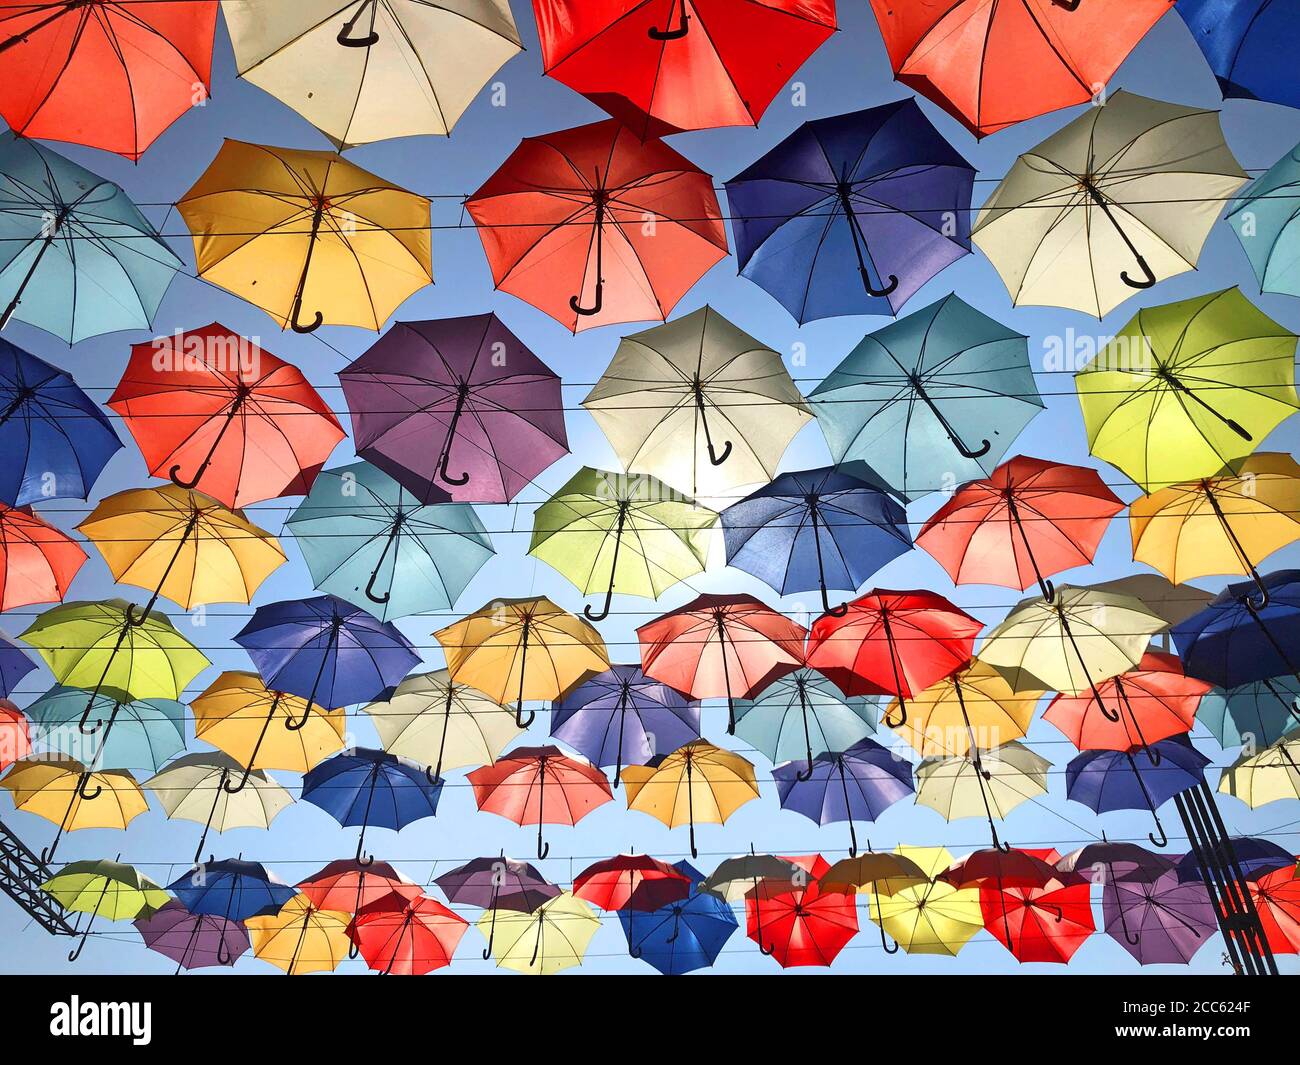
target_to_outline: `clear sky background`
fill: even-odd
[[[412,296],[395,317],[414,320],[493,311],[563,378],[571,451],[513,504],[478,508],[498,551],[457,602],[457,612],[399,621],[431,670],[444,664],[431,632],[496,597],[545,594],[575,612],[584,603],[570,583],[526,554],[533,506],[584,465],[617,469],[613,452],[579,402],[606,367],[622,335],[644,326],[597,328],[578,337],[516,298],[495,292],[478,236],[468,224],[432,234],[436,285]],[[385,178],[426,195],[468,194],[495,170],[522,138],[599,119],[603,113],[542,73],[530,4],[512,0],[527,51],[503,67],[504,107],[482,93],[448,139],[418,138],[361,147],[348,157]],[[328,149],[325,138],[278,101],[236,78],[227,34],[218,30],[212,99],[174,125],[135,165],[93,150],[53,147],[123,186],[162,230],[192,270],[192,251],[181,220],[169,207],[209,165],[224,137],[297,148]],[[867,0],[840,0],[840,30],[796,75],[806,88],[805,107],[794,106],[790,91],[778,95],[759,127],[681,134],[670,143],[719,181],[727,180],[807,120],[885,103],[910,94],[894,80]],[[1031,359],[1038,370],[1054,336],[1109,337],[1139,309],[1238,284],[1270,316],[1300,332],[1300,300],[1261,294],[1234,233],[1220,222],[1206,244],[1199,268],[1135,296],[1099,323],[1077,312],[1048,308],[1013,308],[998,275],[978,251],[938,275],[903,308],[912,312],[952,293],[1029,337]],[[360,329],[324,327],[315,337],[281,333],[264,312],[182,274],[170,289],[155,323],[156,335],[219,321],[300,367],[337,410],[343,401],[335,374],[376,339]],[[368,848],[422,884],[474,856],[504,853],[532,860],[536,830],[477,810],[463,770],[449,773],[438,816],[395,833],[377,828],[367,835]],[[779,352],[806,345],[807,365],[791,370],[805,393],[885,318],[845,317],[798,326],[771,297],[737,274],[728,257],[687,294],[676,315],[708,304]],[[763,795],[740,809],[725,826],[701,826],[697,865],[707,872],[724,856],[749,850],[842,857],[848,844],[845,824],[821,826],[779,808],[768,761],[725,732],[726,706],[709,703],[703,715],[706,738],[744,752],[756,765]],[[1100,836],[1146,842],[1148,814],[1097,814],[1064,798],[1064,769],[1075,749],[1051,726],[1036,719],[1026,742],[1053,763],[1050,795],[1021,805],[1001,827],[1002,837],[1017,846],[1073,849]],[[1102,933],[1091,937],[1067,967],[1019,963],[988,933],[979,933],[957,959],[883,954],[876,931],[860,910],[863,931],[838,958],[834,972],[962,973],[1138,972],[1131,957]],[[675,861],[688,851],[687,834],[627,808],[621,791],[574,828],[547,826],[552,849],[542,872],[565,885],[592,860],[630,849]],[[266,831],[243,829],[209,837],[210,851],[264,862],[292,883],[355,851],[357,829],[343,829],[311,803],[296,803]],[[1181,19],[1173,12],[1154,27],[1110,85],[1184,104],[1220,106],[1218,87]],[[124,832],[89,830],[64,836],[59,861],[117,855],[164,884],[187,869],[201,826],[166,820],[156,802]],[[1090,458],[1070,375],[1041,371],[1037,381],[1047,406],[1008,452],[1094,466],[1127,502],[1140,494],[1121,473]],[[614,662],[636,662],[635,626],[706,591],[748,592],[790,613],[816,609],[815,595],[784,599],[741,571],[717,568],[671,590],[657,602],[618,596],[602,630]],[[5,338],[71,371],[96,400],[106,400],[143,332],[96,338],[74,347],[15,321]],[[923,98],[921,109],[978,170],[977,207],[1018,156],[1076,116],[1078,108],[1043,116],[980,142]],[[956,854],[988,844],[984,818],[947,823],[935,811],[903,802],[857,830],[860,842],[884,850],[897,844],[944,845]],[[1252,173],[1266,168],[1300,140],[1300,111],[1254,101],[1223,104],[1223,123],[1231,149]],[[1020,598],[1013,590],[984,586],[955,587],[935,561],[918,549],[883,567],[872,582],[880,587],[934,589],[992,625]],[[0,900],[0,969],[12,972],[67,971],[68,940],[47,936],[7,899]],[[166,602],[178,627],[214,661],[189,692],[196,695],[223,669],[250,669],[246,654],[232,641],[252,607],[211,606],[203,627]],[[175,964],[144,949],[130,924],[103,924],[77,964],[78,971],[168,972]],[[104,495],[154,483],[119,420],[126,447],[110,462],[89,504],[59,499],[40,513],[69,529]],[[1300,804],[1282,801],[1254,811],[1226,796],[1220,806],[1233,832],[1265,834],[1291,849],[1300,848]],[[1114,520],[1093,566],[1061,574],[1057,581],[1099,583],[1146,569],[1132,562],[1126,517]],[[649,972],[630,957],[619,921],[607,914],[582,971],[598,973]],[[292,538],[283,535],[289,561],[259,589],[255,605],[311,595],[311,579]],[[121,595],[143,602],[148,593],[115,585],[94,547],[68,598],[87,600]],[[743,918],[714,970],[731,973],[780,971],[743,934]],[[803,469],[831,461],[816,424],[805,429],[786,454],[781,469]],[[35,851],[49,842],[53,825],[14,810],[6,797],[0,815]],[[251,520],[278,534],[296,499],[250,507]],[[460,947],[453,971],[483,972],[482,939],[471,929]],[[1261,449],[1300,451],[1300,420],[1291,419]],[[463,221],[458,199],[434,199],[434,227]],[[14,699],[24,706],[50,685],[44,670],[25,678]],[[1191,963],[1195,971],[1223,972],[1218,936]],[[24,608],[0,617],[2,630],[16,636],[40,608]],[[1197,728],[1197,743],[1219,768],[1235,758]],[[356,744],[378,746],[368,720],[358,711],[349,720]],[[911,505],[908,516],[919,526],[943,498],[934,494]],[[1291,548],[1266,561],[1265,570],[1300,565],[1300,550]],[[1171,803],[1161,814],[1177,850],[1181,825]],[[545,743],[549,715],[542,713],[523,743]],[[249,955],[234,968],[239,973],[277,972]],[[355,461],[351,441],[343,442],[329,465]],[[275,773],[296,794],[297,776]]]

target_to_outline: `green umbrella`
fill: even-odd
[[[41,889],[54,898],[66,910],[89,914],[90,920],[84,928],[78,946],[68,955],[69,961],[75,961],[84,947],[95,918],[100,916],[116,921],[148,916],[169,902],[171,898],[164,889],[130,865],[108,860],[92,860],[72,863],[41,885]]]

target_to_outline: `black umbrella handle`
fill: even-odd
[[[468,472],[452,476],[449,471],[450,456],[457,429],[469,397],[469,386],[467,381],[459,381],[457,388],[457,400],[448,424],[448,431],[442,447],[437,470],[438,479],[447,484],[459,487],[468,483],[470,479]]]
[[[652,40],[667,41],[680,39],[688,35],[690,18],[688,13],[686,0],[681,0],[681,10],[678,24],[662,30],[653,26],[648,29],[648,35]],[[669,15],[671,16],[674,4],[670,8]]]
[[[593,304],[585,307],[581,302],[580,295],[572,295],[569,302],[571,310],[579,316],[593,316],[599,314],[603,308],[603,231],[607,206],[608,193],[598,184],[591,194],[595,209],[594,230],[595,264],[596,279]]]
[[[1068,12],[1076,11],[1080,7],[1081,0],[1051,0],[1054,5]]]
[[[837,184],[836,191],[848,222],[859,273],[865,291],[870,297],[883,298],[895,291],[899,282],[898,276],[891,273],[883,288],[875,288],[871,281],[864,251],[865,237],[861,232],[859,222],[851,200],[852,184],[846,181]]]
[[[614,532],[614,545],[609,585],[607,589],[602,607],[599,613],[592,611],[590,604],[585,605],[583,611],[585,617],[590,621],[594,622],[601,621],[608,617],[614,592],[617,573],[617,567],[622,537],[627,518],[629,507],[629,501],[620,501],[618,508],[618,515],[616,528]]]
[[[872,890],[872,894],[876,901],[877,915],[877,921],[882,947],[886,953],[891,955],[898,953],[900,947],[897,942],[891,943],[886,936],[883,924],[883,910],[878,891],[873,883]]]
[[[909,382],[917,396],[926,405],[954,446],[963,457],[974,460],[986,455],[991,450],[991,443],[987,438],[983,438],[979,447],[975,449],[970,448],[957,433],[928,392],[921,380],[919,373],[915,373],[909,376]]]
[[[803,677],[796,677],[796,686],[799,697],[806,751],[807,764],[805,769],[796,773],[796,779],[800,782],[806,782],[811,779],[814,772],[814,757],[812,749],[806,691],[806,684]]]
[[[191,478],[184,478],[180,476],[181,467],[179,463],[172,465],[167,476],[175,486],[185,490],[191,490],[197,487],[213,461],[224,438],[231,426],[242,410],[251,391],[242,381],[239,386],[215,438],[206,455]]]
[[[302,730],[309,721],[315,703],[318,690],[324,676],[325,668],[330,659],[331,654],[336,651],[343,620],[336,615],[332,620],[328,639],[322,653],[319,668],[310,693],[306,701],[306,707],[301,717],[296,719],[290,717],[285,723],[285,728],[289,731],[294,732]]]
[[[882,605],[880,616],[885,635],[895,683],[895,692],[898,702],[900,716],[897,721],[891,721],[887,713],[881,722],[892,729],[901,729],[908,720],[908,714],[906,700],[904,695],[898,655],[888,616],[888,609]]]
[[[821,541],[821,524],[818,508],[818,496],[811,492],[806,499],[809,511],[811,531],[813,535],[818,572],[819,586],[824,613],[831,617],[838,618],[845,616],[848,610],[848,602],[832,607],[829,601]],[[801,690],[801,703],[803,698]]]
[[[714,466],[720,466],[727,461],[733,450],[733,443],[729,440],[725,442],[722,451],[718,452],[714,444],[709,426],[705,405],[705,399],[703,391],[703,383],[698,376],[693,379],[691,387],[694,394],[697,416],[704,432],[706,447],[710,464]]]
[[[368,600],[379,605],[387,604],[391,598],[391,589],[393,581],[389,582],[389,590],[379,595],[375,587],[389,552],[395,547],[400,536],[405,516],[399,511],[393,522],[393,526],[386,540],[380,555],[370,576],[365,590],[365,594]],[[395,555],[394,574],[396,573],[396,557]]]
[[[324,320],[322,312],[315,311],[314,320],[305,324],[301,320],[303,302],[314,251],[323,221],[325,206],[325,199],[323,193],[316,197],[308,246],[302,271],[298,283],[293,303],[289,324],[293,331],[300,334],[312,333],[322,325]]]
[[[343,26],[336,38],[337,42],[340,46],[352,48],[368,48],[378,43],[380,37],[374,29],[375,18],[377,13],[377,0],[363,0],[356,13]],[[371,13],[370,30],[366,36],[353,38],[352,34],[368,7]]]

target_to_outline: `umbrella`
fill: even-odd
[[[1218,785],[1219,792],[1236,796],[1253,809],[1279,800],[1300,798],[1300,732],[1285,737],[1255,753],[1245,752],[1223,772]]]
[[[624,337],[612,361],[583,401],[626,471],[653,476],[703,505],[721,507],[773,478],[784,451],[813,416],[785,365],[783,356],[744,332],[708,305],[665,324]]]
[[[1248,178],[1225,142],[1217,111],[1163,102],[1118,90],[1020,157],[980,210],[971,237],[994,265],[1016,305],[1044,305],[1075,309],[1101,318],[1137,292],[1195,267],[1205,241],[1227,200]]]
[[[343,4],[332,0],[312,0],[270,12],[257,0],[228,0],[222,5],[239,75],[293,108],[340,148],[407,136],[448,134],[486,82],[522,47],[507,0],[474,0],[470,3],[430,4],[415,0],[381,3],[371,0]]]
[[[442,779],[444,769],[484,765],[493,761],[522,731],[516,724],[513,711],[472,688],[452,680],[446,669],[433,672],[410,675],[399,684],[389,700],[369,703],[365,708],[378,733],[384,750],[432,767],[433,778]]]
[[[725,185],[741,273],[777,299],[798,322],[850,314],[894,314],[916,291],[943,269],[970,251],[970,204],[975,170],[940,134],[910,98],[876,107],[808,122]]]
[[[692,858],[696,856],[695,827],[697,823],[722,824],[743,804],[759,797],[759,790],[752,763],[737,754],[717,747],[702,739],[690,742],[670,753],[659,755],[645,766],[627,766],[622,773],[629,808],[650,815],[672,829],[684,823],[689,825]]]
[[[86,559],[86,553],[72,538],[24,508],[18,509],[0,503],[0,612],[34,604],[61,601]]]
[[[1090,899],[1090,884],[1086,881],[1061,884],[1054,880],[1041,887],[1005,885],[1001,887],[986,881],[979,884],[980,904],[986,929],[1021,962],[1046,962],[1066,964],[1095,930]],[[1054,863],[1061,857],[1055,850],[1028,852]]]
[[[25,651],[8,637],[0,632],[0,699],[4,699],[15,693],[18,684],[37,667]]]
[[[385,862],[370,860],[343,859],[332,862],[316,873],[299,883],[298,888],[317,908],[345,912],[355,916],[368,907],[388,903],[399,897],[412,902],[423,895],[423,889]]]
[[[121,188],[47,149],[10,131],[0,136],[0,309],[0,329],[15,318],[51,333],[70,343],[119,330],[148,328],[171,281],[182,264]],[[94,455],[96,438],[106,440],[111,434],[92,428],[92,439],[68,448]]]
[[[31,752],[28,722],[22,711],[6,699],[0,698],[0,772],[6,770],[17,761],[27,757]]]
[[[818,880],[819,887],[826,892],[836,892],[852,896],[864,889],[869,891],[877,903],[875,922],[879,926],[882,948],[889,954],[898,953],[899,945],[888,942],[880,916],[879,900],[883,896],[890,896],[906,888],[929,885],[931,879],[912,859],[901,853],[868,851],[836,862]]]
[[[1295,875],[1295,870],[1285,868],[1264,875],[1246,884],[1258,915],[1269,947],[1273,953],[1300,954],[1300,880]]]
[[[617,664],[565,692],[552,704],[552,736],[576,750],[598,767],[615,766],[613,784],[617,787],[624,764],[645,764],[661,751],[671,751],[700,737],[700,709],[698,701],[689,699],[665,684],[645,676],[639,666]]]
[[[1148,492],[1183,481],[1217,476],[1226,464],[1250,454],[1269,433],[1300,406],[1294,386],[1295,335],[1255,308],[1237,289],[1228,289],[1181,301],[1143,309],[1074,377],[1092,454],[1118,467]]]
[[[177,210],[192,231],[198,276],[268,312],[282,328],[309,333],[323,324],[352,325],[377,331],[407,296],[432,283],[429,223],[430,200],[385,182],[333,152],[277,148],[226,140],[208,169],[177,204]]]
[[[735,733],[735,698],[753,698],[773,681],[799,668],[803,664],[806,630],[749,595],[701,595],[689,603],[637,628],[644,674],[692,698],[727,698],[729,711],[728,733]]]
[[[337,595],[375,613],[383,621],[427,611],[448,610],[480,569],[495,553],[483,524],[472,508],[463,504],[422,505],[389,475],[363,461],[322,472],[306,499],[285,522],[299,544],[317,590]]]
[[[942,880],[931,880],[925,883],[904,886],[890,892],[875,890],[876,915],[871,918],[907,953],[956,956],[964,946],[984,925],[979,889],[957,888]],[[909,859],[927,876],[933,877],[952,865],[952,856],[946,849],[904,846],[900,845],[895,852]]]
[[[973,747],[965,756],[923,759],[916,769],[916,803],[936,810],[948,821],[966,817],[984,816],[988,822],[994,847],[1006,847],[999,841],[995,821],[1004,819],[1020,804],[1047,794],[1050,762],[1015,740],[983,750]]]
[[[91,757],[84,759],[91,768],[156,770],[166,761],[185,749],[185,706],[173,700],[155,699],[132,700],[109,689],[96,695],[91,699],[91,715],[105,723]],[[25,712],[32,725],[33,740],[47,750],[75,758],[87,753],[88,741],[78,726],[87,705],[86,691],[57,685],[28,705]]]
[[[821,890],[817,878],[829,870],[829,865],[818,855],[809,868],[810,879],[806,886],[796,887],[785,881],[762,881],[745,899],[746,933],[777,961],[782,969],[803,966],[830,966],[841,951],[859,931],[856,904],[852,896]]]
[[[695,891],[684,899],[650,911],[627,909],[618,912],[632,957],[646,962],[664,975],[680,975],[712,966],[739,924],[728,903],[706,892]]]
[[[1280,869],[1294,870],[1297,863],[1296,858],[1290,851],[1273,841],[1259,837],[1232,837],[1224,840],[1223,850],[1229,855],[1232,866],[1241,870],[1242,877],[1248,881]],[[1186,853],[1178,862],[1178,879],[1182,882],[1203,880],[1206,872],[1194,851]]]
[[[840,821],[848,821],[850,839],[849,856],[857,855],[857,839],[853,824],[855,820],[874,821],[890,806],[913,793],[911,764],[871,739],[863,739],[843,751],[832,751],[819,754],[805,771],[799,763],[789,762],[774,767],[773,774],[782,808],[800,813],[820,825]]]
[[[215,966],[230,967],[252,947],[247,932],[241,923],[217,916],[191,914],[178,900],[171,900],[153,913],[140,916],[133,922],[146,947],[177,963],[177,972]]]
[[[727,253],[726,235],[711,177],[659,140],[640,141],[635,133],[612,119],[525,139],[502,165],[466,202],[465,207],[478,228],[496,287],[538,308],[574,332],[600,325],[666,318],[685,292]]]
[[[1226,5],[1210,0],[1180,0],[1177,8],[1214,74],[1225,97],[1269,101],[1294,107],[1300,105],[1300,98],[1290,74],[1289,58],[1282,43],[1296,31],[1296,12],[1290,5],[1269,0],[1242,0]]]
[[[934,471],[941,470],[960,480],[988,475],[1018,434],[1043,407],[1027,356],[1027,339],[975,310],[953,295],[867,335],[808,396],[836,462],[864,460],[891,489],[908,501],[941,488]]]
[[[434,633],[445,654],[451,679],[478,689],[499,704],[513,696],[517,699],[516,722],[520,730],[528,727],[535,715],[522,718],[525,700],[553,700],[579,682],[610,667],[603,639],[591,625],[557,606],[544,596],[519,599],[501,599],[487,604],[473,614]]]
[[[1119,594],[1138,599],[1169,626],[1176,624],[1197,613],[1214,598],[1214,593],[1188,585],[1180,586],[1175,585],[1162,576],[1154,573],[1138,573],[1114,580],[1089,585],[1094,591]]]
[[[1280,159],[1265,173],[1257,178],[1229,205],[1227,218],[1251,265],[1262,291],[1300,295],[1300,277],[1297,273],[1299,247],[1296,243],[1295,203],[1300,176],[1300,144]]]
[[[790,859],[767,854],[755,854],[752,844],[749,854],[725,859],[717,865],[713,873],[701,881],[698,892],[728,904],[743,902],[748,898],[758,899],[759,884],[766,882],[771,886],[782,879],[794,887],[806,885],[810,876],[809,870]],[[761,902],[755,916],[755,939],[762,954],[771,956],[763,930]]]
[[[498,967],[534,975],[547,975],[580,965],[591,939],[602,923],[587,903],[565,891],[543,903],[534,911],[493,910],[480,917],[477,927],[496,944],[492,954]]]
[[[1113,880],[1102,888],[1102,920],[1105,931],[1141,964],[1187,963],[1217,930],[1215,911],[1204,884],[1200,882],[1180,883],[1176,872],[1169,872],[1150,882],[1125,882]]]
[[[351,416],[358,455],[391,475],[421,502],[436,503],[449,498],[462,502],[507,502],[568,451],[560,379],[493,314],[432,321],[399,322],[338,375]]]
[[[1281,676],[1256,681],[1226,690],[1215,688],[1202,697],[1197,710],[1197,718],[1225,748],[1251,743],[1269,746],[1300,725],[1300,678]]]
[[[520,825],[537,824],[537,857],[542,860],[549,853],[550,845],[543,840],[543,824],[574,825],[595,808],[613,799],[609,784],[598,769],[585,760],[567,755],[554,746],[516,748],[489,765],[468,773],[478,809],[505,817]]]
[[[321,762],[304,775],[301,798],[330,814],[342,826],[360,826],[356,855],[357,862],[364,862],[364,843],[367,830],[373,826],[398,830],[418,820],[435,815],[443,786],[443,779],[434,777],[429,768],[386,752],[362,747],[352,747]]]
[[[993,847],[972,852],[954,861],[947,869],[937,873],[936,878],[962,888],[994,879],[1003,887],[1022,887],[1043,888],[1057,878],[1059,874],[1053,863],[1059,856],[1056,852],[1033,851],[1022,849]]]
[[[285,724],[293,732],[305,726],[315,703],[336,707],[374,699],[395,686],[420,660],[407,638],[392,625],[336,597],[327,595],[304,600],[280,602],[259,607],[233,640],[248,651],[265,684],[308,701],[302,717]]]
[[[1058,859],[1054,864],[1062,873],[1078,877],[1086,876],[1092,882],[1107,883],[1117,881],[1151,883],[1176,866],[1175,860],[1167,856],[1157,854],[1127,841],[1113,842],[1107,840],[1103,832],[1102,841],[1089,844]]]
[[[107,404],[120,415],[135,440],[152,475],[169,479],[180,488],[196,488],[231,508],[308,491],[327,458],[345,434],[326,403],[297,368],[222,325],[216,323],[133,346],[126,368]]]
[[[476,906],[485,910],[484,916],[488,918],[487,945],[482,954],[484,960],[490,959],[494,938],[496,916],[500,910],[532,915],[543,903],[561,894],[560,888],[548,881],[529,863],[502,856],[477,858],[439,877],[435,881],[452,904]]]
[[[1229,689],[1286,675],[1300,683],[1300,658],[1293,649],[1300,644],[1300,570],[1283,570],[1261,577],[1258,582],[1230,584],[1202,611],[1172,628],[1173,639],[1188,674]]]
[[[572,894],[606,911],[638,910],[654,911],[686,899],[693,887],[690,877],[671,865],[646,855],[622,854],[593,863],[574,877]]]
[[[884,565],[908,551],[913,546],[904,507],[878,486],[874,473],[862,462],[847,462],[837,466],[782,474],[768,485],[721,512],[728,564],[758,577],[782,595],[819,590],[824,611],[833,612],[827,594],[829,588],[856,590]]]
[[[192,914],[218,916],[231,921],[244,922],[253,917],[274,915],[298,895],[296,889],[286,884],[259,863],[240,860],[211,861],[196,865],[167,887]]]
[[[103,411],[75,382],[68,373],[0,339],[0,449],[8,457],[0,474],[0,501],[15,507],[61,498],[87,498],[106,463],[122,446]],[[67,431],[69,421],[76,425],[76,433]]]
[[[614,592],[656,599],[673,586],[704,570],[717,514],[680,497],[666,485],[651,477],[626,475],[584,467],[534,511],[529,554],[544,561],[572,583],[584,596],[604,589],[605,599],[599,612],[584,606],[584,616],[594,622],[608,617]]]
[[[69,962],[77,960],[90,934],[95,918],[100,916],[113,921],[149,916],[169,902],[170,898],[162,888],[132,866],[115,861],[99,860],[71,863],[41,884],[41,890],[53,897],[64,910],[89,914],[90,918],[82,932],[77,946],[68,956]]]
[[[1149,29],[1170,8],[1167,0],[1034,0],[1004,5],[968,0],[919,7],[882,0],[871,0],[896,79],[935,102],[979,137],[1061,108],[1087,102],[1100,90]]]
[[[11,129],[24,137],[65,141],[113,152],[135,161],[174,122],[207,98],[218,4],[215,0],[156,0],[140,10],[116,5],[66,3],[12,3],[0,15],[0,113]]]
[[[535,0],[533,7],[538,25],[544,73],[585,95],[643,137],[724,126],[755,125],[797,68],[837,30],[835,4],[829,0],[780,0],[754,5],[737,5],[721,0],[695,0],[691,3],[663,0],[629,6],[617,0],[598,0],[578,5],[569,0]]]
[[[413,899],[394,893],[358,912],[350,925],[349,934],[368,966],[382,974],[422,975],[448,965],[469,923],[436,900],[424,894]]]
[[[255,956],[270,963],[290,975],[335,970],[348,955],[350,943],[348,933],[351,917],[347,913],[317,909],[305,895],[297,894],[288,900],[275,914],[248,918],[245,923]]]

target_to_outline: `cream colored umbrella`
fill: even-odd
[[[1013,740],[999,747],[981,752],[978,761],[970,756],[923,759],[916,770],[916,803],[936,810],[948,821],[969,817],[986,816],[992,828],[994,820],[1002,820],[1020,804],[1048,793],[1047,774],[1050,762]]]
[[[567,891],[548,900],[531,912],[519,912],[497,907],[485,911],[478,923],[479,930],[492,942],[492,955],[498,967],[534,975],[546,975],[580,965],[591,940],[602,924],[590,905]],[[491,922],[495,922],[495,932],[491,931]]]
[[[1293,732],[1273,745],[1255,753],[1245,753],[1222,773],[1218,787],[1220,793],[1236,796],[1253,809],[1275,801],[1300,799],[1300,732]]]

